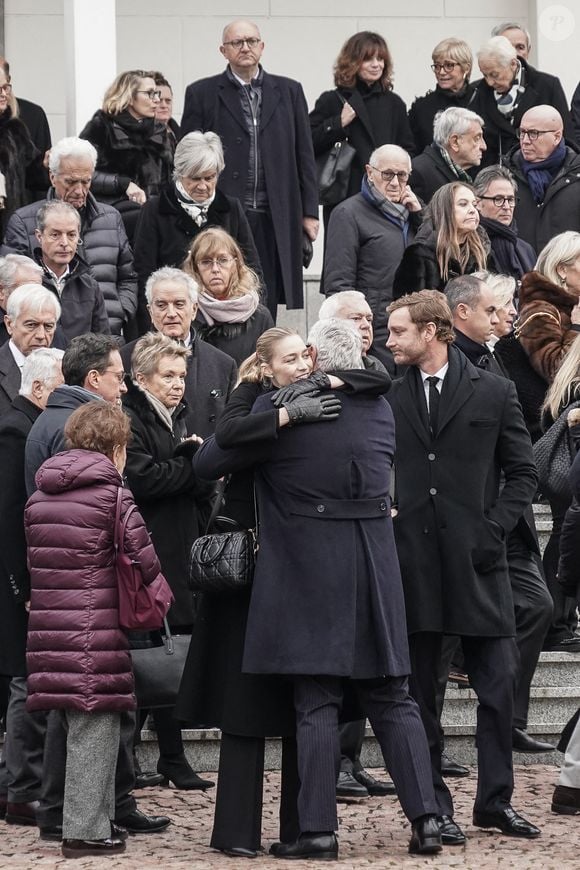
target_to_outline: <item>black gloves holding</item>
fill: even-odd
[[[331,388],[330,380],[324,372],[320,371],[314,371],[308,378],[297,381],[276,391],[272,397],[275,407],[280,407],[300,396],[308,395],[312,396],[317,394],[320,390],[327,390]]]
[[[341,411],[341,401],[335,394],[328,394],[321,396],[315,396],[303,395],[299,396],[290,402],[284,402],[283,406],[287,411],[289,418],[289,422],[290,426],[302,423],[335,420],[339,415]]]

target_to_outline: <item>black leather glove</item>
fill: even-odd
[[[327,390],[331,388],[330,378],[323,371],[314,371],[308,378],[297,381],[294,383],[280,389],[272,396],[272,401],[276,407],[280,407],[288,402],[294,401],[297,397],[305,395],[317,395],[320,390]]]
[[[313,396],[303,395],[290,402],[283,405],[289,415],[290,426],[302,423],[335,420],[339,415],[341,411],[341,401],[335,394],[328,394],[323,396]]]

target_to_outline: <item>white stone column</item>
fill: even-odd
[[[64,0],[65,69],[66,101],[66,135],[77,135],[96,110],[101,107],[104,91],[117,75],[116,44],[116,0]]]
[[[580,68],[578,61],[580,50],[580,0],[566,0],[566,2],[552,2],[552,0],[537,0],[530,4],[530,21],[535,7],[535,32],[536,44],[535,53],[536,65],[539,70],[556,75],[560,78],[569,103],[580,78]]]

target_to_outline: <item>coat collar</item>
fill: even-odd
[[[29,420],[31,424],[35,422],[42,412],[42,409],[24,396],[18,395],[13,400],[12,405],[13,409],[20,412]]]
[[[248,132],[242,109],[238,84],[224,71],[218,81],[218,89],[220,97],[236,121],[246,133]],[[262,101],[260,121],[260,129],[263,130],[269,123],[280,99],[279,87],[274,77],[263,71],[262,82]]]

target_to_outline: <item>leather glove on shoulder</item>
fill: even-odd
[[[283,405],[287,412],[289,417],[289,425],[295,425],[299,423],[303,423],[335,420],[339,415],[341,411],[341,401],[335,394],[328,394],[321,396],[313,396],[303,395]]]
[[[330,389],[331,385],[329,377],[323,371],[315,371],[308,378],[297,381],[294,383],[280,389],[272,396],[272,400],[275,407],[282,407],[285,403],[290,402],[303,395],[316,395],[319,391]]]

